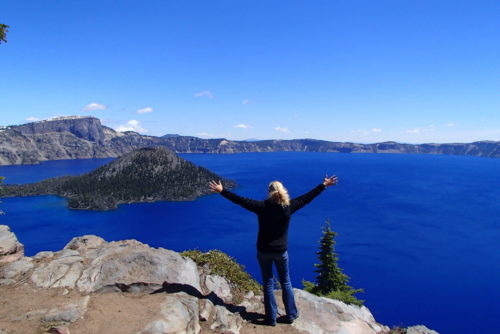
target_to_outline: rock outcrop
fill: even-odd
[[[294,151],[309,152],[370,153],[401,153],[467,155],[485,157],[500,157],[500,141],[481,141],[470,143],[459,143],[439,144],[433,143],[416,145],[393,142],[386,142],[370,144],[362,144],[346,142],[333,142],[310,139],[248,141],[234,141],[223,139],[204,139],[188,136],[168,136],[158,137],[141,135],[135,132],[118,132],[101,124],[99,119],[92,117],[77,117],[73,116],[19,125],[5,127],[0,130],[0,165],[33,164],[49,160],[118,157],[135,149],[143,147],[163,146],[177,153],[228,153]]]
[[[0,225],[0,263],[7,263],[15,261],[24,256],[24,248],[22,244],[18,242],[17,237],[10,230],[8,226],[4,225]]]
[[[141,334],[256,333],[365,334],[389,334],[389,328],[378,323],[367,308],[344,304],[339,301],[315,296],[302,290],[295,289],[296,300],[300,311],[300,317],[291,325],[279,323],[276,329],[262,326],[263,312],[262,297],[248,292],[239,305],[232,304],[231,284],[223,277],[215,275],[203,275],[192,260],[172,251],[161,248],[152,248],[135,240],[108,242],[96,236],[89,235],[72,239],[62,250],[55,252],[41,252],[32,257],[25,257],[0,265],[0,333],[42,332],[47,333],[94,333],[98,332]],[[407,333],[420,334],[436,334],[422,325],[409,328]],[[0,231],[9,237],[9,242],[17,245],[18,241],[8,228],[0,225]],[[277,300],[281,300],[280,291],[276,291]]]

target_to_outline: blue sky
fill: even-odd
[[[0,44],[0,125],[7,125],[65,115],[93,115],[115,129],[135,129],[144,134],[155,135],[174,133],[204,137],[225,137],[230,139],[313,138],[338,141],[375,142],[390,140],[413,143],[432,142],[468,142],[478,140],[500,140],[500,36],[500,1],[409,1],[334,1],[200,1],[22,0],[0,0],[0,22],[10,25],[8,43]]]

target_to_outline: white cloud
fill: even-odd
[[[25,119],[26,121],[31,122],[35,122],[40,120],[39,118],[33,117],[29,117]]]
[[[91,111],[102,110],[106,110],[108,106],[94,102],[92,103],[91,103],[82,108],[83,111]]]
[[[149,131],[143,128],[142,128],[138,120],[130,120],[124,125],[120,125],[116,130],[120,132],[130,131],[141,132],[147,132]]]
[[[451,123],[447,123],[443,125],[446,127],[451,127],[455,126],[455,124],[450,122]]]
[[[287,128],[282,127],[278,126],[279,127],[275,127],[274,130],[279,131],[277,132],[288,133],[289,131],[289,129]]]
[[[382,131],[382,129],[378,128],[373,128],[370,130],[361,129],[355,130],[351,130],[352,133],[360,134],[366,136],[367,136],[374,133],[381,133]]]
[[[196,97],[208,97],[209,99],[213,99],[214,97],[212,93],[208,90],[205,90],[198,92],[193,95]]]
[[[138,115],[139,114],[150,113],[154,111],[155,110],[151,107],[145,107],[147,108],[142,108],[137,110]]]
[[[246,129],[252,127],[246,124],[238,124],[233,127],[235,128],[239,128]]]
[[[242,99],[242,104],[245,105],[255,104],[255,102],[253,101],[247,100],[249,99],[244,99],[243,101]]]
[[[436,128],[434,124],[432,124],[427,127],[423,128],[418,128],[418,127],[407,130],[406,129],[406,133],[413,134],[417,134],[427,132],[432,132],[436,131]]]

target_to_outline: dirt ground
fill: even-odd
[[[132,334],[144,328],[146,324],[156,318],[160,313],[160,305],[164,300],[164,294],[132,293],[96,293],[91,295],[84,318],[68,325],[71,334]],[[42,334],[55,324],[47,324],[40,321],[45,310],[79,300],[83,296],[75,291],[68,291],[64,289],[42,289],[25,284],[18,287],[0,286],[0,329],[5,329],[10,334]],[[287,324],[278,323],[276,327],[270,327],[262,324],[245,321],[240,333],[245,334],[285,333],[290,334],[297,334],[304,333]],[[202,329],[201,333],[217,333],[210,330],[207,323],[200,322]]]

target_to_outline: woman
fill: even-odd
[[[270,182],[268,190],[268,198],[263,201],[254,200],[237,195],[223,188],[221,182],[211,181],[209,185],[211,190],[220,194],[231,201],[258,215],[259,229],[257,243],[257,256],[261,270],[263,282],[266,323],[272,326],[276,325],[277,306],[273,292],[273,280],[272,267],[274,262],[277,269],[282,291],[282,297],[286,312],[285,322],[292,323],[298,316],[298,311],[295,302],[289,275],[287,245],[288,247],[288,231],[291,215],[314,199],[327,187],[338,184],[337,176],[330,177],[326,176],[323,182],[307,193],[294,199],[290,199],[286,188],[278,181]]]

